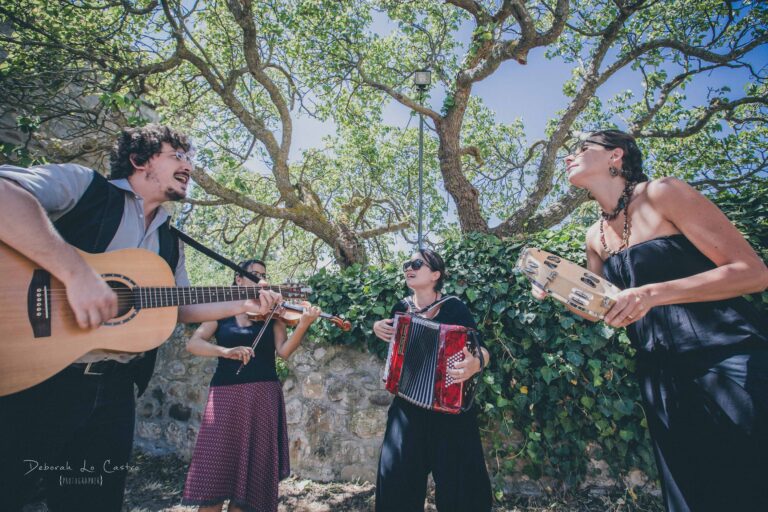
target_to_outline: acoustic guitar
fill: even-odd
[[[118,315],[95,329],[80,329],[68,302],[64,286],[47,271],[7,245],[0,242],[0,327],[0,397],[31,387],[54,375],[88,352],[96,349],[125,352],[143,352],[157,347],[170,337],[177,322],[178,306],[238,300],[256,299],[263,287],[256,286],[192,287],[176,287],[173,274],[165,260],[153,252],[142,249],[124,249],[101,254],[80,253],[87,263],[102,277],[118,296]],[[269,286],[286,298],[304,299],[311,290],[305,287]]]

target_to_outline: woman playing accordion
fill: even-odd
[[[388,419],[379,461],[376,492],[376,511],[410,512],[423,511],[426,493],[427,476],[431,471],[435,484],[435,497],[438,511],[490,511],[492,498],[490,484],[483,453],[474,408],[457,414],[450,414],[421,407],[397,395],[388,412]],[[392,318],[398,313],[414,313],[437,323],[476,328],[476,324],[467,306],[456,297],[444,297],[440,291],[446,274],[444,260],[437,253],[424,248],[402,266],[407,285],[414,294],[395,305],[391,313]],[[481,345],[477,357],[465,348],[461,360],[450,365],[445,371],[451,383],[466,383],[490,361],[488,351]],[[376,321],[373,332],[382,340],[390,342],[394,336],[393,318]]]

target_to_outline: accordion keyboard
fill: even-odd
[[[411,323],[412,335],[406,349],[399,386],[401,395],[408,400],[422,407],[431,407],[434,399],[434,387],[438,353],[440,332],[439,325],[433,322],[412,319]]]

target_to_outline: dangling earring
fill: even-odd
[[[609,169],[609,173],[612,177],[616,177],[619,176],[620,172],[616,167],[612,166],[610,166]]]

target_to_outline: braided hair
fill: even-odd
[[[650,180],[643,171],[642,160],[642,155],[634,137],[629,134],[619,130],[610,130],[600,130],[591,133],[587,140],[593,140],[597,143],[609,149],[619,148],[623,150],[621,174],[628,182],[638,183]]]

